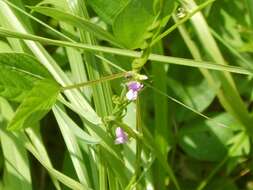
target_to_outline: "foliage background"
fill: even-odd
[[[251,138],[253,125],[252,105],[253,95],[252,91],[253,7],[253,0],[181,0],[43,0],[0,0],[0,139],[1,143],[0,166],[1,175],[0,188],[6,190],[83,189],[106,190],[133,189],[232,190],[253,190]],[[144,88],[135,102],[125,102],[126,84],[125,71],[133,70],[146,75],[150,78],[144,82]],[[115,127],[123,127],[129,136],[129,141],[122,145],[115,145]],[[117,103],[125,108],[119,111],[121,118],[116,116]],[[74,85],[80,83],[82,88]]]

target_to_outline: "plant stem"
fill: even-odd
[[[209,0],[205,2],[200,5],[195,9],[187,15],[182,19],[180,20],[175,24],[167,30],[160,35],[155,39],[153,41],[151,44],[151,46],[155,45],[158,42],[163,38],[176,29],[177,29],[177,27],[181,25],[187,21],[194,15],[198,12],[207,7],[207,6],[217,0]]]
[[[112,80],[120,78],[125,76],[126,74],[126,72],[122,73],[121,73],[110,75],[111,76],[102,77],[101,79],[88,81],[89,82],[77,83],[79,84],[70,85],[63,87],[62,86],[62,91],[74,89],[79,88],[86,86],[94,85],[98,83]]]

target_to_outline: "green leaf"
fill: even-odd
[[[44,15],[49,16],[57,20],[67,23],[83,30],[89,32],[95,36],[103,40],[105,40],[113,44],[113,45],[120,46],[115,38],[110,33],[93,23],[88,20],[82,18],[68,13],[62,11],[55,8],[43,7],[30,7],[32,10],[40,13]]]
[[[211,88],[206,88],[207,85],[208,87],[208,82],[202,77],[199,71],[188,68],[186,69],[182,68],[176,69],[178,68],[171,67],[169,73],[167,80],[168,86],[172,91],[172,92],[178,100],[200,112],[204,111],[213,101],[216,95],[216,91]],[[189,111],[184,108],[176,106],[178,107],[175,108],[177,112],[176,116],[180,121],[184,121],[192,117],[192,115]],[[217,84],[217,91],[219,87],[220,86],[218,81]],[[181,76],[183,75],[184,77]]]
[[[108,23],[111,24],[113,23],[113,21],[121,10],[126,6],[129,1],[130,0],[87,0],[88,3],[101,18]],[[109,5],[111,6],[108,6]]]
[[[33,57],[26,54],[20,53],[0,53],[0,95],[10,100],[21,101],[25,97],[29,90],[33,87],[34,83],[43,78],[51,78],[51,76],[47,70]]]
[[[171,17],[172,13],[176,7],[176,0],[168,0],[164,1],[162,0],[163,2],[162,6],[161,4],[162,7],[160,7],[161,11],[161,27],[165,27],[167,23]]]
[[[60,87],[56,82],[49,80],[43,80],[38,82],[25,98],[21,104],[18,108],[13,118],[9,124],[8,127],[9,130],[15,130],[35,125],[38,121],[42,119],[50,110],[51,108],[54,104],[58,96],[60,91]]]
[[[239,133],[235,135],[230,139],[228,143],[230,146],[233,145],[230,150],[229,156],[232,157],[236,157],[249,155],[250,151],[251,144],[250,143],[250,137],[246,135],[245,136],[245,132],[239,132]],[[235,147],[237,148],[232,147],[238,144],[240,144],[240,146]]]
[[[221,177],[214,179],[214,181],[213,181],[207,186],[206,190],[214,190],[212,189],[219,190],[238,190],[238,189],[233,179],[231,179],[224,177]]]
[[[226,114],[219,114],[211,120],[205,121],[200,121],[192,122],[183,128],[179,132],[179,143],[182,149],[190,156],[199,160],[208,161],[216,161],[220,160],[224,158],[228,152],[228,148],[227,145],[229,141],[233,136],[233,131],[234,127],[231,126],[234,124],[234,119],[230,115]],[[217,123],[222,123],[229,127],[223,127],[218,125]]]
[[[155,16],[153,13],[153,9],[151,5],[153,4],[153,0],[131,0],[127,6],[121,11],[115,19],[113,23],[113,30],[116,38],[123,44],[127,47],[133,49],[139,48],[144,45],[143,44],[147,35],[148,35],[148,29],[152,24],[155,18]]]

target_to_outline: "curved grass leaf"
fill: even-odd
[[[69,24],[88,32],[89,32],[95,36],[103,40],[105,40],[116,46],[121,46],[114,37],[110,33],[93,23],[87,20],[77,16],[64,12],[55,8],[43,7],[29,7],[34,11],[53,18],[57,20],[62,21]]]
[[[3,176],[3,182],[4,187],[0,189],[11,190],[17,189],[22,190],[32,190],[32,183],[30,170],[29,161],[27,153],[23,144],[25,136],[23,133],[12,133],[5,130],[8,120],[13,116],[13,112],[11,107],[5,99],[0,97],[0,133],[2,154],[4,161]]]
[[[59,105],[55,105],[52,110],[53,110],[56,119],[63,137],[71,159],[77,175],[79,180],[81,183],[87,185],[85,186],[90,186],[91,184],[87,171],[87,167],[84,163],[85,161],[82,154],[79,146],[78,145],[77,139],[70,126],[76,126],[76,125],[68,116],[61,107],[60,103]]]
[[[53,168],[41,158],[38,152],[31,143],[27,142],[26,147],[27,150],[43,165],[48,171],[48,172],[58,180],[68,187],[75,190],[85,190],[83,189],[92,190],[86,186],[84,188],[84,185],[80,183],[65,175],[57,170]]]
[[[45,116],[54,104],[58,96],[60,91],[60,87],[56,82],[49,80],[43,80],[38,82],[25,98],[21,104],[18,108],[13,118],[10,122],[8,126],[9,131],[10,130],[15,130],[23,128],[26,126],[32,126],[34,125],[41,119]]]
[[[35,82],[44,78],[52,78],[48,71],[41,65],[39,63],[35,58],[26,54],[20,53],[0,53],[0,95],[10,100],[21,101],[25,97],[29,90],[31,90]]]

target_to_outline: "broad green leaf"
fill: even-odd
[[[155,19],[155,15],[153,13],[153,9],[151,5],[153,4],[153,0],[131,0],[125,8],[118,14],[113,23],[113,31],[116,38],[123,44],[127,47],[131,49],[134,49],[139,48],[143,46],[147,35],[149,35],[148,29],[152,24]]]
[[[113,23],[113,21],[121,10],[126,6],[129,1],[130,0],[87,0],[88,3],[101,18],[108,23],[111,24]]]
[[[172,15],[172,13],[176,7],[176,0],[169,0],[163,1],[163,0],[159,2],[162,2],[160,9],[161,9],[161,27],[165,27]]]
[[[231,150],[229,154],[230,157],[234,157],[245,156],[249,155],[250,151],[251,144],[250,143],[250,137],[246,135],[245,136],[245,132],[239,132],[239,133],[234,135],[229,141],[228,144],[236,146],[235,145],[239,144],[241,145],[233,149],[231,147]]]
[[[54,104],[55,103],[60,91],[60,87],[56,82],[49,80],[43,80],[38,82],[25,98],[21,104],[18,108],[13,118],[9,124],[8,127],[9,130],[15,130],[24,128],[29,126],[33,126],[34,125],[46,115]]]
[[[219,114],[211,120],[207,121],[193,121],[189,123],[179,131],[179,143],[182,149],[190,156],[199,160],[208,161],[216,161],[221,160],[225,157],[228,152],[228,145],[233,136],[233,131],[237,128],[238,130],[238,124],[235,126],[233,126],[235,122],[233,118],[227,114]],[[222,127],[216,123],[222,123],[228,127]]]
[[[60,21],[65,22],[76,27],[84,30],[85,31],[89,32],[95,36],[103,40],[105,40],[113,44],[113,45],[120,46],[114,37],[110,33],[93,23],[88,20],[85,19],[78,16],[76,16],[66,12],[64,12],[58,9],[46,7],[30,7],[32,10],[47,16],[49,16],[55,19]]]
[[[0,95],[10,100],[21,101],[25,97],[29,90],[33,87],[34,83],[43,78],[52,78],[46,69],[33,57],[26,54],[20,53],[0,53]]]
[[[191,107],[200,112],[204,111],[212,102],[214,99],[216,95],[216,91],[211,88],[207,89],[208,83],[201,75],[197,70],[189,69],[190,68],[184,69],[170,68],[169,75],[167,79],[168,86],[171,90],[174,95],[172,95],[185,104]],[[180,107],[177,106],[175,109],[177,113],[175,117],[179,119],[180,121],[184,121],[192,117],[192,115],[189,111],[184,108]],[[217,84],[217,91],[219,87],[220,86],[218,81]],[[184,77],[181,76],[183,75]]]
[[[207,190],[215,190],[213,189],[218,190],[238,190],[237,186],[236,185],[234,180],[232,179],[230,179],[226,177],[221,177],[214,179],[214,181],[213,181],[204,189]]]

